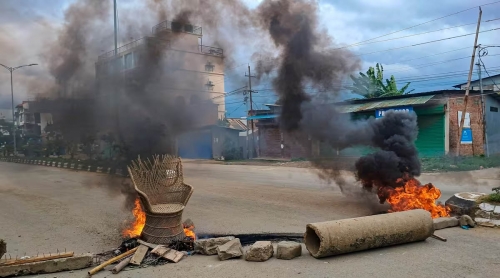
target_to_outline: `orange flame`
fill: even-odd
[[[122,236],[126,238],[134,238],[140,236],[141,233],[145,224],[146,218],[146,216],[142,208],[139,197],[135,201],[134,207],[132,210],[132,215],[133,213],[135,219],[133,223],[131,223],[129,227],[122,231]]]
[[[196,235],[194,231],[194,226],[187,226],[189,227],[184,227],[184,232],[186,237],[190,237],[193,241],[196,240]]]
[[[450,208],[446,207],[441,204],[436,204],[436,200],[438,200],[441,195],[441,191],[431,183],[422,186],[418,180],[411,178],[406,182],[404,186],[395,188],[389,187],[385,187],[379,188],[379,193],[388,196],[386,200],[391,206],[390,212],[395,212],[416,209],[425,209],[431,213],[432,218],[444,217],[449,216]]]

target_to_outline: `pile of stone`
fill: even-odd
[[[445,205],[451,209],[451,214],[457,217],[446,217],[434,219],[434,228],[435,230],[458,226],[465,227],[463,226],[472,227],[476,225],[487,227],[500,227],[500,205],[481,201],[486,194],[477,192],[461,192],[455,194],[446,201]]]
[[[489,227],[500,227],[500,205],[497,205],[485,202],[486,203],[483,203],[479,204],[478,208],[475,213],[475,220],[478,224],[479,225]]]
[[[238,259],[244,257],[245,261],[263,262],[268,260],[273,257],[275,253],[275,249],[271,241],[256,241],[253,245],[249,246],[245,252],[239,238],[235,238],[234,236],[223,237],[197,240],[194,244],[195,252],[204,255],[218,255],[219,260]],[[302,255],[302,246],[300,243],[291,241],[282,241],[276,244],[276,258],[278,259],[289,260]]]

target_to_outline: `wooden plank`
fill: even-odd
[[[149,243],[139,239],[138,238],[137,242],[143,245],[147,246],[152,249],[156,248],[159,245],[155,244]]]
[[[184,253],[174,250],[175,249],[170,249],[163,257],[175,263],[176,263],[182,259],[184,255]]]
[[[34,262],[38,262],[56,259],[65,258],[74,256],[74,252],[63,252],[65,253],[53,254],[47,255],[34,257],[27,259],[17,259],[0,262],[0,266],[4,266],[15,265],[30,263]]]
[[[149,247],[144,245],[140,245],[130,261],[130,264],[139,266],[140,264],[141,266],[142,261],[144,258],[149,249]]]
[[[159,245],[151,251],[152,253],[162,257],[172,262],[176,263],[182,259],[184,255],[184,253],[176,251],[165,246]]]

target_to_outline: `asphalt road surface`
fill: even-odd
[[[387,208],[378,204],[375,195],[359,196],[352,174],[343,173],[353,192],[347,197],[341,194],[337,186],[319,179],[317,174],[310,169],[272,166],[224,165],[184,163],[186,182],[194,186],[194,193],[184,213],[184,218],[190,218],[195,222],[197,232],[210,233],[304,232],[306,223],[369,215]],[[0,162],[0,237],[6,240],[11,256],[47,252],[66,249],[81,253],[89,252],[95,253],[116,248],[121,241],[120,232],[131,214],[125,208],[125,197],[120,193],[124,179],[111,177],[104,174],[80,172],[48,167]],[[373,250],[319,260],[310,257],[304,249],[302,257],[290,261],[272,260],[262,263],[252,263],[241,260],[219,262],[217,257],[194,256],[186,258],[179,263],[122,272],[116,277],[344,277],[497,277],[500,272],[500,230],[487,228],[465,230],[454,228],[436,232],[449,239],[447,243],[431,239],[423,242]],[[442,190],[444,201],[454,193],[462,191],[475,191],[490,192],[492,187],[500,185],[497,168],[473,172],[422,175],[421,182],[432,182]],[[83,277],[87,270],[43,275],[39,277]],[[105,277],[111,275],[109,271],[103,271],[94,277]]]

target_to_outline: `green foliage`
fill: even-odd
[[[87,134],[83,136],[82,137],[81,142],[83,147],[83,151],[87,156],[90,159],[92,159],[94,154],[94,146],[96,139],[95,135]]]
[[[500,193],[493,193],[488,195],[482,200],[489,202],[491,202],[500,203]]]
[[[429,157],[421,158],[422,171],[427,172],[435,172],[458,171],[463,171],[478,170],[482,168],[487,168],[500,167],[500,156],[481,157],[481,156],[454,157],[450,156],[444,156],[442,157]]]
[[[391,75],[390,79],[386,79],[384,84],[383,70],[383,66],[377,63],[375,68],[371,66],[366,73],[359,72],[360,77],[350,76],[353,82],[353,86],[349,87],[352,93],[363,96],[365,98],[373,98],[382,97],[403,95],[411,93],[414,90],[407,91],[410,84],[410,81],[404,86],[400,89],[397,88],[395,77]]]

